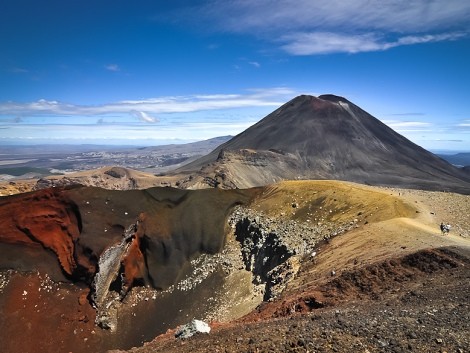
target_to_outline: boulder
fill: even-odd
[[[180,326],[175,334],[175,337],[181,339],[186,339],[191,337],[199,333],[209,333],[211,329],[209,325],[208,324],[204,322],[199,320],[194,319],[189,323],[185,325],[181,326]]]

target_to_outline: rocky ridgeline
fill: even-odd
[[[63,178],[57,179],[52,179],[40,178],[33,187],[32,189],[33,191],[38,190],[57,187],[62,187],[79,185],[83,185],[83,183],[79,180],[74,178],[64,177]]]
[[[229,224],[234,230],[236,239],[241,245],[241,252],[245,269],[252,272],[254,285],[264,284],[264,300],[271,300],[277,297],[285,288],[288,282],[293,279],[300,268],[301,262],[306,258],[315,256],[315,249],[319,242],[333,237],[357,226],[357,219],[345,224],[339,224],[319,223],[315,225],[305,222],[287,219],[272,218],[258,211],[241,207],[237,207],[230,217]]]
[[[42,178],[37,181],[32,190],[38,190],[55,187],[75,186],[77,185],[97,187],[113,190],[131,190],[138,189],[138,183],[134,178],[125,176],[114,175],[111,170],[101,175],[93,174],[88,177],[66,177],[50,179]]]

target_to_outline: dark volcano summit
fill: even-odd
[[[222,182],[241,187],[260,185],[282,179],[334,179],[351,181],[368,184],[406,187],[436,190],[452,190],[466,193],[470,192],[470,178],[459,169],[405,138],[368,113],[344,98],[332,95],[323,95],[318,97],[301,95],[288,102],[257,123],[207,155],[184,167],[184,171],[208,170],[207,165],[211,163],[217,169],[216,184]],[[249,173],[243,176],[239,173]]]

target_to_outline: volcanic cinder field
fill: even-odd
[[[343,97],[326,95],[318,97],[299,95],[250,128],[199,159],[165,175],[156,176],[122,168],[110,167],[63,177],[56,176],[29,183],[28,192],[0,198],[0,352],[288,352],[468,352],[470,348],[470,176],[463,169],[455,167],[406,139]],[[212,328],[211,332],[182,340],[175,338],[176,328],[194,319],[205,320]],[[21,181],[8,185],[11,194],[25,186]],[[441,221],[452,225],[450,233],[441,234]]]

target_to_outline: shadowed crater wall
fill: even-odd
[[[138,239],[127,251],[122,261],[126,284],[131,285],[135,282],[148,284],[158,289],[165,289],[177,280],[186,262],[201,253],[215,253],[221,250],[225,241],[227,216],[233,206],[245,203],[255,194],[257,190],[245,191],[199,190],[193,191],[164,188],[153,188],[145,190],[113,191],[96,188],[76,187],[68,189],[49,189],[0,199],[0,269],[19,268],[26,270],[36,270],[40,267],[48,267],[47,272],[61,280],[83,281],[90,284],[98,268],[98,260],[107,249],[121,242],[126,229],[137,222],[139,226],[129,239]],[[13,258],[7,254],[13,246],[20,253],[34,252],[43,254],[43,258],[23,256]],[[57,257],[55,268],[51,268],[51,252]]]

